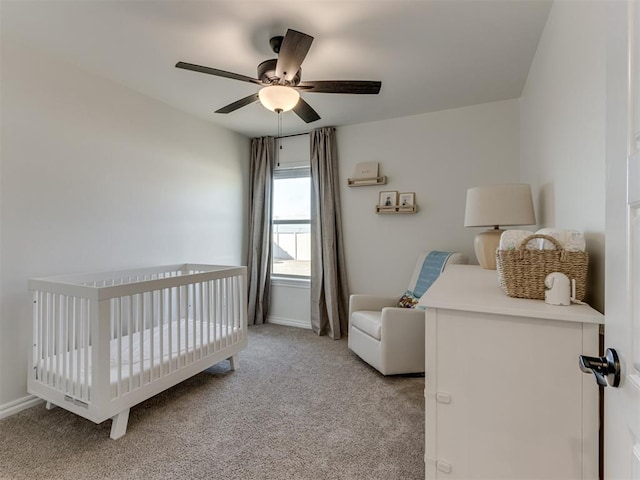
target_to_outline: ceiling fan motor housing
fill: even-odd
[[[284,40],[284,36],[275,36],[271,38],[270,39],[269,43],[273,52],[277,54],[279,53],[283,40]]]
[[[277,59],[269,59],[259,64],[257,68],[257,77],[262,83],[267,85],[280,83],[280,78],[276,75],[276,71]],[[301,69],[299,69],[293,79],[289,82],[285,82],[285,85],[291,86],[295,86],[299,84],[301,75]]]

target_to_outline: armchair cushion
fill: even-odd
[[[381,337],[381,311],[357,311],[352,314],[351,321],[351,325],[356,328],[379,341]]]

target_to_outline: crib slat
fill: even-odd
[[[76,327],[77,331],[76,338],[76,361],[75,363],[77,372],[76,375],[75,389],[74,396],[81,398],[82,394],[81,387],[83,383],[83,376],[82,364],[84,352],[84,334],[83,302],[83,298],[78,298],[76,306]]]
[[[80,396],[80,392],[81,376],[80,372],[81,358],[82,337],[81,316],[78,312],[81,307],[81,299],[74,298],[74,327],[75,335],[74,337],[76,353],[75,369],[73,393],[73,396]]]
[[[241,286],[241,281],[240,277],[236,277],[234,280],[235,289],[234,293],[234,297],[236,308],[236,314],[234,318],[234,322],[233,326],[234,332],[234,343],[238,342],[240,338],[239,320],[241,313],[241,302],[240,298]]]
[[[53,346],[54,350],[53,354],[55,359],[54,366],[54,388],[60,389],[61,381],[61,360],[59,344],[60,340],[60,323],[61,317],[60,313],[61,303],[60,295],[55,294],[54,297],[54,307],[53,312],[54,316],[53,333]]]
[[[232,320],[233,341],[234,345],[238,340],[238,318],[240,313],[239,294],[239,277],[232,277],[233,289],[233,294],[234,312],[234,316]]]
[[[55,385],[57,389],[61,389],[63,384],[62,379],[62,360],[63,354],[61,346],[62,340],[62,320],[63,300],[63,296],[59,294],[55,296],[57,305],[55,311],[55,341],[56,369],[55,374],[56,378]]]
[[[55,352],[55,323],[56,295],[52,294],[50,297],[49,310],[49,317],[50,319],[48,323],[49,345],[49,355],[50,363],[49,367],[50,371],[50,377],[49,384],[55,388],[56,374],[55,367],[56,363]]]
[[[63,333],[62,342],[62,348],[61,355],[63,355],[62,383],[61,387],[64,392],[68,392],[68,358],[67,360],[69,349],[68,327],[69,319],[69,298],[66,296],[64,296],[64,312],[62,316],[62,327]]]
[[[43,351],[44,340],[43,325],[43,305],[44,301],[42,292],[37,292],[38,325],[37,352],[37,364],[36,374],[38,380],[42,381],[44,356]]]
[[[235,300],[235,280],[233,277],[229,277],[229,297],[230,309],[229,326],[228,339],[229,345],[233,344],[234,339],[234,335],[235,309],[236,305]]]
[[[154,351],[155,333],[155,300],[154,302],[155,291],[151,291],[149,295],[148,294],[150,306],[149,304],[150,314],[150,328],[149,332],[150,340],[150,362],[149,382],[154,382],[154,375],[153,377],[154,370],[154,357],[155,349]]]
[[[234,316],[232,320],[232,333],[233,331],[232,341],[233,345],[239,341],[239,318],[241,310],[240,295],[240,278],[236,276],[232,277],[233,289],[233,293],[232,297],[234,305]]]
[[[224,280],[220,279],[217,283],[217,319],[216,323],[218,338],[217,336],[216,349],[219,350],[223,348],[223,339],[225,334],[224,329]]]
[[[218,280],[211,280],[211,311],[213,318],[213,337],[211,341],[213,347],[213,351],[217,351],[218,347],[216,343],[218,340],[218,330],[220,327],[220,321],[218,315]]]
[[[215,322],[213,310],[214,307],[213,302],[213,283],[215,283],[211,280],[207,282],[207,289],[206,287],[207,294],[206,298],[207,310],[207,323],[208,327],[207,340],[207,347],[209,355],[213,354],[215,350],[213,345],[215,332]]]
[[[232,315],[232,303],[230,300],[230,278],[224,278],[225,288],[225,293],[224,295],[226,307],[225,318],[226,329],[225,342],[225,347],[229,346],[230,330],[230,319]]]
[[[247,309],[246,302],[248,291],[247,279],[246,275],[241,275],[241,286],[242,284],[241,293],[241,302],[242,306],[241,311],[241,322],[240,326],[243,332],[242,340],[244,341],[247,334],[246,328],[248,323],[248,314]]]
[[[90,303],[87,299],[83,299],[84,309],[84,313],[82,316],[83,332],[84,336],[83,340],[84,356],[84,382],[82,385],[81,398],[88,400],[92,397],[89,388],[89,371],[90,373],[89,361],[90,329],[91,307]]]
[[[115,397],[119,397],[123,394],[122,389],[122,367],[123,363],[122,358],[122,338],[123,334],[122,323],[122,305],[121,298],[113,299],[112,310],[112,316],[116,325],[116,331],[117,339],[116,343],[117,353],[116,357],[117,359],[117,381]],[[109,343],[111,345],[111,339]]]
[[[210,297],[210,290],[211,282],[209,281],[204,284],[205,298],[205,314],[207,330],[206,335],[207,340],[206,345],[206,354],[207,356],[211,354],[211,322],[212,324]]]
[[[237,331],[236,326],[238,311],[238,304],[237,277],[231,277],[231,286],[232,290],[231,295],[231,299],[233,315],[230,321],[231,325],[231,330],[230,335],[232,344],[236,342],[237,338]]]
[[[168,332],[169,340],[168,338],[169,360],[169,364],[168,373],[170,374],[173,370],[173,327],[175,323],[174,316],[173,303],[174,287],[168,290]]]
[[[238,288],[236,293],[237,297],[237,308],[238,306],[237,315],[237,321],[235,326],[237,331],[237,342],[240,342],[242,338],[242,315],[243,307],[242,309],[243,302],[243,298],[242,294],[243,290],[242,281],[242,277],[238,275],[237,282]]]
[[[225,327],[226,332],[225,337],[225,347],[229,346],[230,332],[230,320],[232,313],[231,309],[232,303],[230,300],[230,281],[229,277],[224,279],[225,287],[225,291],[224,295],[225,303],[225,323],[226,329]]]
[[[216,283],[216,332],[217,336],[215,345],[216,347],[216,351],[220,350],[223,346],[223,339],[225,334],[224,329],[224,279],[219,279]]]
[[[184,293],[183,306],[183,313],[182,317],[184,320],[182,324],[182,329],[184,341],[183,347],[184,349],[183,361],[183,365],[186,366],[190,363],[189,358],[189,350],[188,346],[189,338],[189,330],[188,332],[189,325],[188,321],[189,315],[189,286],[185,285],[183,289]]]
[[[182,316],[182,286],[177,288],[178,294],[176,299],[177,305],[177,369],[181,368],[181,346]]]
[[[228,297],[229,293],[228,288],[228,282],[226,278],[221,280],[221,306],[222,310],[221,321],[221,348],[226,348],[228,343],[228,321],[229,317],[228,304],[229,306]]]
[[[144,331],[145,333],[144,322],[145,316],[144,307],[144,303],[142,294],[137,294],[136,297],[137,317],[138,321],[139,351],[139,365],[138,363],[139,371],[139,387],[143,387],[144,383]]]
[[[233,277],[232,279],[233,289],[232,298],[234,309],[234,314],[232,320],[232,343],[236,343],[238,340],[238,336],[237,321],[240,310],[239,301],[239,284],[238,286],[239,277]]]
[[[44,358],[43,359],[43,373],[44,377],[43,379],[44,383],[48,385],[49,381],[50,369],[48,364],[49,360],[49,300],[50,293],[44,293],[43,302],[43,336],[42,341]]]
[[[204,326],[202,312],[202,284],[197,282],[194,286],[195,294],[194,317],[194,328],[197,327],[199,328],[198,337],[198,346],[197,350],[198,354],[198,359],[203,358],[203,328]]]
[[[188,322],[193,325],[192,328],[193,332],[192,336],[193,342],[191,349],[191,361],[194,362],[196,361],[196,336],[197,316],[198,308],[196,298],[196,284],[192,282],[190,290],[191,294],[191,307],[192,315],[193,319]]]
[[[129,381],[129,392],[133,392],[133,383],[134,379],[133,370],[133,339],[134,335],[133,322],[134,313],[133,306],[133,300],[132,296],[127,296],[128,306],[128,326],[129,358],[129,373],[128,377]]]
[[[159,366],[159,377],[163,377],[164,373],[164,333],[164,310],[165,290],[163,289],[158,292],[159,298],[159,336],[159,359],[160,357]],[[165,278],[163,273],[161,278]]]
[[[205,332],[206,328],[205,305],[205,282],[198,282],[198,308],[200,324],[199,339],[199,358],[202,359],[206,357],[206,345]]]

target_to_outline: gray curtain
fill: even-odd
[[[275,139],[271,137],[252,138],[249,177],[249,212],[247,266],[248,298],[248,325],[266,323],[269,308],[272,240],[271,219],[271,206],[273,166],[275,155]]]
[[[339,193],[338,163],[336,141],[334,128],[320,128],[310,133],[311,158],[311,322],[313,331],[320,335],[327,334],[335,340],[348,333],[348,290],[342,234],[342,228]]]

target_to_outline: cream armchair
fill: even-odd
[[[420,309],[398,307],[401,297],[355,294],[350,296],[349,309],[349,325],[348,348],[384,375],[411,373],[421,373],[425,371],[425,311]],[[421,296],[446,266],[453,263],[467,263],[467,257],[459,253],[433,252],[423,252],[418,259],[407,291]]]

